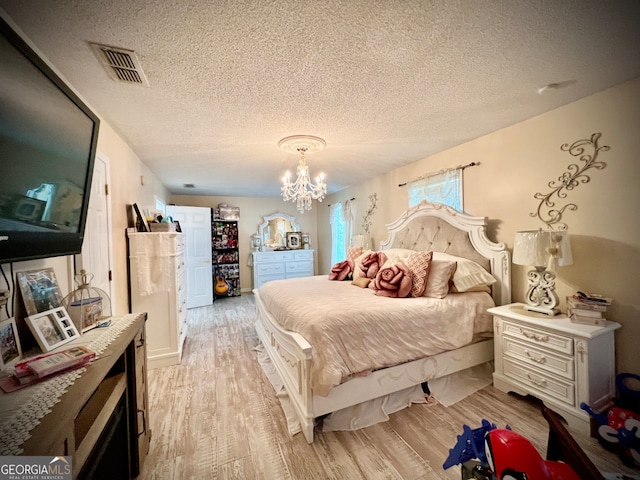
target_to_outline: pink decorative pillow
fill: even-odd
[[[364,250],[354,261],[353,278],[360,277],[362,271],[360,266],[362,261],[367,255],[371,253],[371,250]]]
[[[453,261],[441,260],[432,259],[426,287],[423,296],[435,298],[444,298],[449,292],[449,285],[457,266],[457,262]]]
[[[418,251],[410,254],[406,262],[406,264],[412,275],[412,280],[411,297],[422,297],[428,284],[428,279],[430,271],[432,258],[432,252]]]

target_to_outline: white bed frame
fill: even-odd
[[[254,290],[257,317],[256,330],[261,341],[283,383],[300,422],[302,432],[308,442],[313,443],[314,418],[366,401],[420,384],[428,380],[441,377],[493,360],[493,339],[471,344],[458,349],[376,371],[367,376],[353,378],[332,389],[327,397],[314,395],[310,382],[310,372],[314,349],[300,334],[283,329],[266,309],[261,301],[259,289]],[[510,257],[504,244],[491,242],[486,235],[487,218],[470,216],[456,211],[444,205],[424,202],[406,211],[397,221],[387,225],[388,239],[380,243],[382,249],[397,248],[438,251],[478,261],[498,279],[492,288],[492,295],[497,305],[510,303]]]

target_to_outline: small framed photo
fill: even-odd
[[[299,232],[287,232],[286,235],[287,248],[292,249],[300,249],[301,247],[301,233]]]
[[[133,206],[136,218],[135,219],[135,225],[138,232],[149,232],[151,231],[148,223],[145,217],[142,213],[137,203],[134,203]]]
[[[14,317],[0,322],[0,366],[5,366],[20,359],[22,355],[22,352],[17,329]]]
[[[182,233],[181,225],[180,225],[179,221],[175,220],[172,222],[176,225],[176,229],[175,231],[179,233]]]
[[[44,268],[44,269],[21,272],[16,273],[20,290],[24,303],[27,315],[34,315],[61,306],[63,297],[56,278],[53,268]]]
[[[73,340],[80,337],[80,333],[64,307],[60,307],[27,317],[27,323],[43,352],[47,352]]]

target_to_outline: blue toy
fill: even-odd
[[[457,441],[453,448],[449,450],[449,455],[443,464],[443,468],[447,469],[453,466],[464,463],[470,460],[476,459],[480,461],[482,465],[487,465],[487,459],[485,451],[485,434],[488,432],[497,428],[496,424],[492,424],[487,420],[483,418],[481,427],[472,430],[467,424],[463,425],[463,433],[457,436]],[[504,428],[511,430],[508,425]]]
[[[584,402],[579,406],[592,416],[600,425],[598,429],[599,438],[606,446],[617,449],[622,462],[631,466],[640,466],[640,414],[630,410],[613,406],[606,415],[594,411]]]

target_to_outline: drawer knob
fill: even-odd
[[[527,376],[530,381],[534,384],[541,387],[545,387],[546,385],[546,380],[542,379],[538,379],[534,377],[527,373]]]
[[[547,335],[543,335],[531,333],[526,331],[522,329],[520,329],[521,334],[527,338],[535,340],[539,342],[547,342],[549,341],[549,337]]]
[[[544,355],[537,356],[533,354],[529,351],[525,349],[525,352],[528,358],[537,363],[543,364],[547,361]]]

